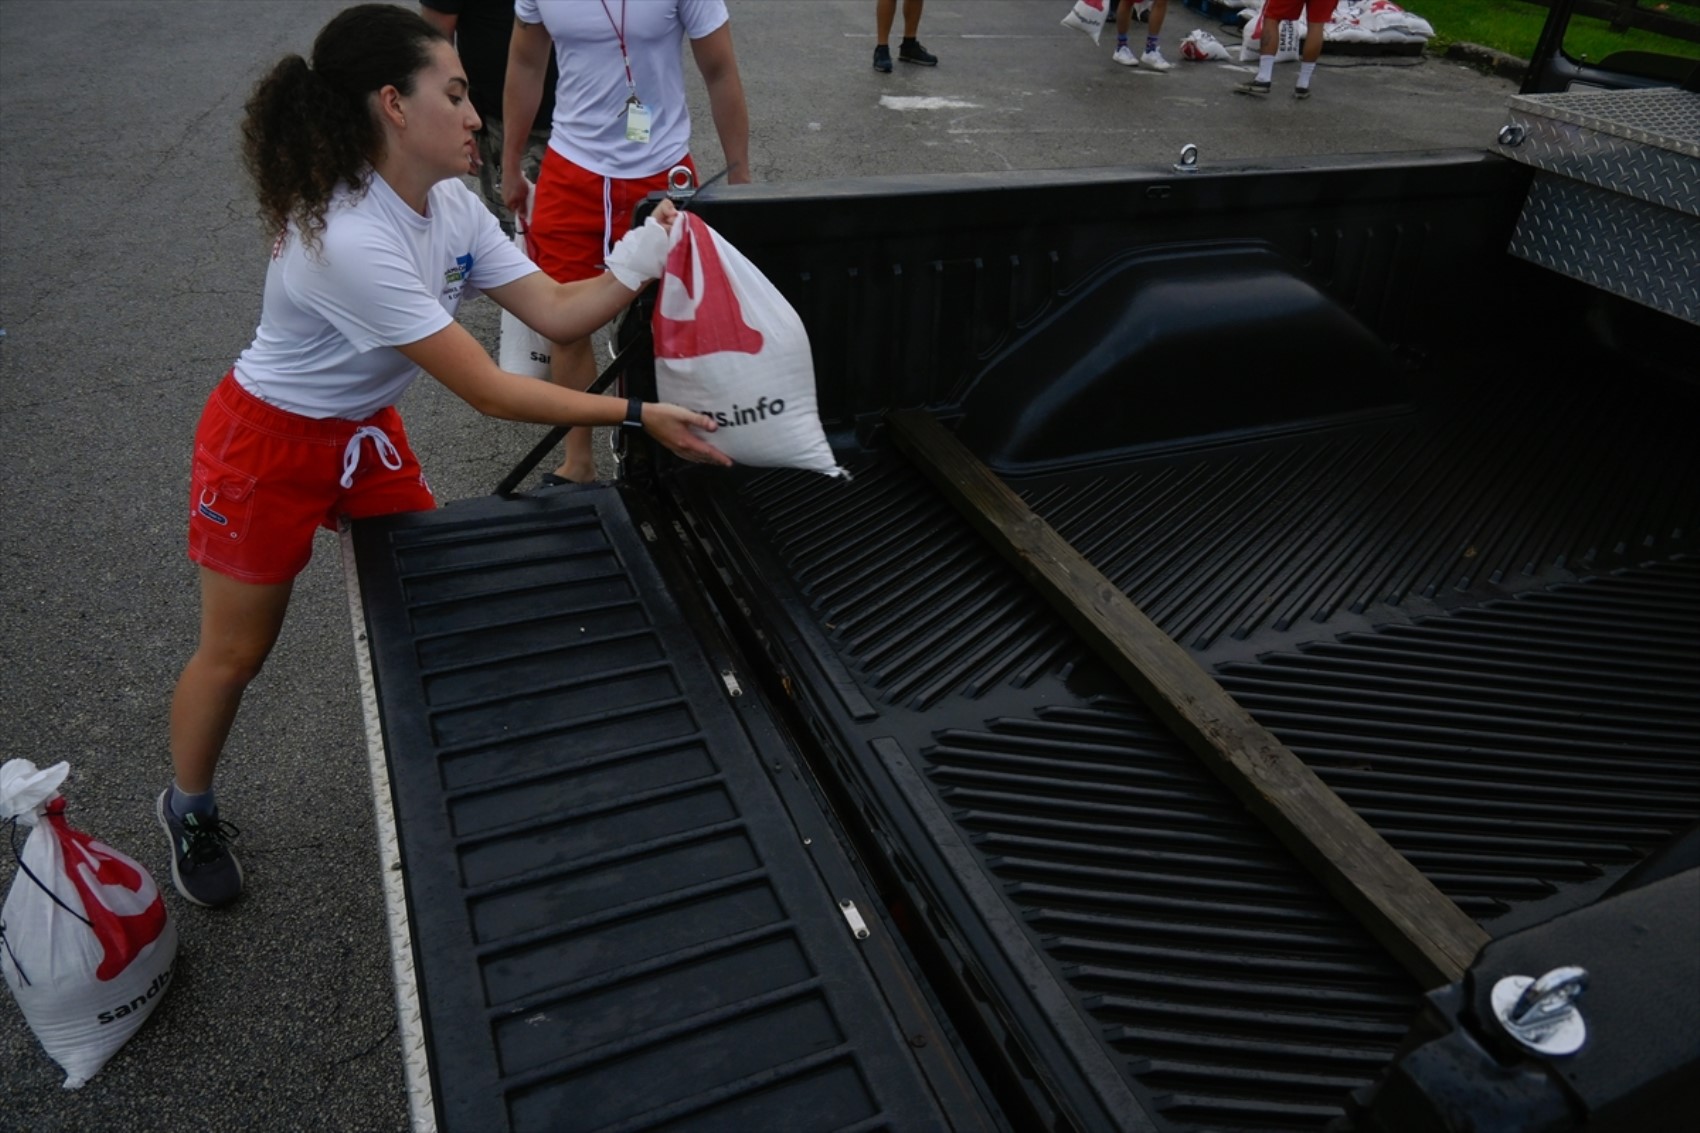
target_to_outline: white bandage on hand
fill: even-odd
[[[639,289],[648,281],[659,278],[663,272],[669,245],[669,234],[654,217],[649,217],[642,225],[631,230],[617,242],[607,259],[607,268],[623,286],[635,290]]]

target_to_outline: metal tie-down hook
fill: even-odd
[[[1589,977],[1586,970],[1577,966],[1555,968],[1536,980],[1525,976],[1508,976],[1498,981],[1492,989],[1491,1000],[1495,1016],[1510,1035],[1528,1049],[1547,1055],[1569,1055],[1579,1050],[1586,1040],[1586,1025],[1575,1002],[1588,987]]]

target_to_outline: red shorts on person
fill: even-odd
[[[546,274],[560,283],[596,277],[602,271],[606,253],[630,228],[633,210],[648,194],[667,189],[667,172],[636,179],[608,178],[582,167],[551,148],[546,151],[539,176],[526,252]],[[688,155],[678,163],[696,172]]]
[[[189,558],[203,566],[249,584],[276,584],[291,581],[309,562],[315,530],[335,527],[340,517],[357,518],[433,508],[437,505],[409,443],[399,414],[391,406],[361,421],[309,418],[268,405],[246,392],[229,372],[208,398],[196,434],[189,504]]]
[[[1339,0],[1266,0],[1262,18],[1280,21],[1289,21],[1295,19],[1302,13],[1308,23],[1325,22],[1331,18]]]

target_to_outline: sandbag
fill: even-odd
[[[652,320],[658,398],[709,415],[720,428],[705,438],[740,464],[807,469],[832,476],[848,476],[835,460],[818,416],[811,348],[803,323],[789,303],[755,266],[696,215],[681,212],[668,235],[668,250]]]
[[[1208,32],[1201,28],[1192,30],[1182,42],[1180,48],[1181,58],[1188,60],[1195,61],[1230,60],[1228,49]]]
[[[550,378],[553,343],[504,309],[501,313],[498,364],[503,370],[525,376],[543,379]],[[528,193],[523,216],[515,215],[514,247],[529,258],[528,235],[536,186],[528,184]]]
[[[1325,29],[1325,41],[1348,43],[1385,43],[1400,44],[1426,41],[1433,37],[1434,29],[1428,21],[1387,0],[1341,0]]]
[[[1308,25],[1301,15],[1297,19],[1280,21],[1274,58],[1277,63],[1298,60]],[[1240,51],[1241,62],[1255,61],[1259,58],[1264,24],[1264,5],[1260,3],[1255,16],[1251,17],[1244,30]]]
[[[1076,0],[1061,22],[1064,26],[1073,28],[1087,34],[1094,43],[1098,43],[1106,20],[1106,0]]]
[[[90,1080],[155,1011],[171,981],[178,939],[154,880],[138,863],[66,823],[64,798],[56,792],[70,770],[64,761],[42,771],[26,760],[14,759],[0,767],[0,817],[13,835],[12,824],[33,826],[18,856],[19,867],[0,915],[0,969],[27,1022],[48,1054],[66,1071],[65,1089],[79,1088]]]

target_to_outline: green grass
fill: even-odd
[[[1452,42],[1465,42],[1496,49],[1525,60],[1529,59],[1546,16],[1545,6],[1521,0],[1401,0],[1401,6],[1429,21],[1436,33],[1430,47],[1443,48]],[[1632,29],[1621,33],[1611,31],[1606,21],[1575,16],[1567,29],[1565,53],[1598,61],[1615,52],[1629,50],[1649,51],[1700,59],[1700,44]],[[1673,4],[1665,14],[1683,18],[1700,18],[1695,8]]]

